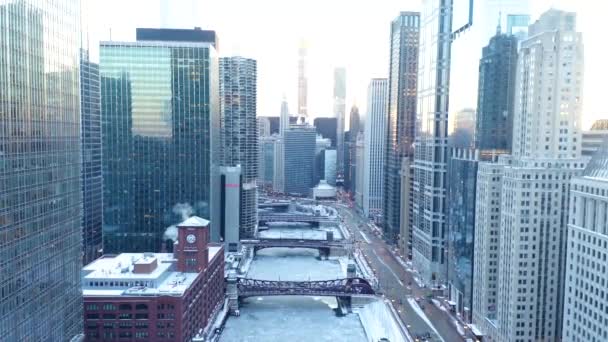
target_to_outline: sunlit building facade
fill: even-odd
[[[80,34],[80,1],[72,0],[42,1],[0,1],[0,333],[0,341],[69,341],[82,333],[82,302],[80,280],[80,269],[82,265],[82,191],[80,127],[79,60]]]
[[[384,174],[383,195],[383,225],[386,234],[392,238],[396,237],[400,230],[400,188],[401,188],[399,171],[401,167],[403,158],[412,158],[415,135],[418,76],[418,67],[420,32],[420,13],[414,12],[403,12],[391,23],[390,46],[390,59],[388,85],[388,107],[384,164],[386,165]]]
[[[173,245],[171,237],[165,234],[167,228],[191,214],[214,218],[219,190],[219,137],[220,127],[218,63],[214,47],[209,42],[157,41],[102,42],[100,48],[100,64],[102,108],[104,194],[104,252],[159,252],[163,245],[170,251]],[[220,240],[216,225],[211,232],[212,241]]]

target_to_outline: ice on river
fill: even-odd
[[[298,342],[302,341],[329,342],[341,341],[358,342],[363,342],[367,341],[364,329],[357,314],[351,314],[341,317],[337,317],[332,309],[336,307],[335,298],[292,297],[277,297],[249,298],[241,305],[239,317],[230,317],[227,321],[219,342],[283,342],[287,341]]]
[[[337,258],[331,258],[328,260],[321,260],[317,259],[318,251],[313,249],[293,248],[269,248],[258,251],[247,273],[247,278],[267,280],[286,280],[297,281],[320,280],[326,280],[342,278],[346,277],[345,269]]]
[[[303,239],[326,240],[326,231],[331,231],[335,240],[342,239],[342,235],[339,228],[331,226],[317,228],[309,227],[287,227],[283,226],[281,227],[271,227],[270,229],[261,231],[257,234],[260,238],[277,239],[283,238],[286,239]]]

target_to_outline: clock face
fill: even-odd
[[[196,239],[195,235],[191,234],[189,234],[186,239],[187,239],[187,242],[192,244],[193,243],[197,240]]]

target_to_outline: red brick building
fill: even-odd
[[[117,255],[105,255],[84,267],[82,281],[84,304],[84,325],[86,341],[189,341],[206,327],[214,310],[222,304],[224,299],[224,252],[222,246],[209,244],[209,221],[196,217],[192,217],[178,225],[178,239],[174,246],[174,253],[124,253]]]

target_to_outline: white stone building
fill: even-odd
[[[377,78],[371,80],[368,87],[367,113],[364,137],[364,160],[361,161],[363,169],[363,185],[360,191],[362,192],[362,209],[365,216],[367,217],[380,214],[382,209],[385,152],[386,138],[387,118],[388,80],[384,78]]]

